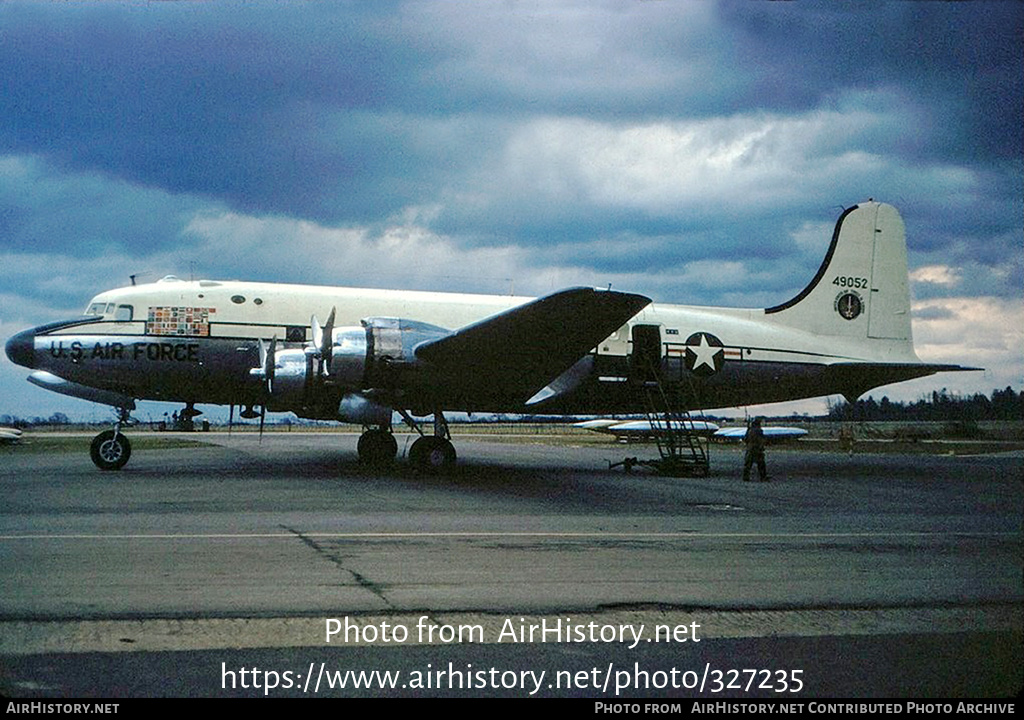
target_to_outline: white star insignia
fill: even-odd
[[[700,337],[700,344],[696,346],[687,346],[694,352],[696,356],[693,366],[693,371],[702,365],[706,365],[710,367],[713,372],[716,368],[714,359],[717,354],[724,349],[721,347],[715,347],[708,344],[706,335],[702,333]]]

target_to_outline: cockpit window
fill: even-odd
[[[117,303],[112,303],[93,302],[88,307],[84,314],[87,316],[114,316]],[[127,312],[127,316],[130,321],[133,312],[131,306],[126,305],[121,307],[127,309],[121,313]]]
[[[115,320],[121,322],[130,322],[133,318],[133,306],[129,305],[118,305],[116,311],[115,316]]]

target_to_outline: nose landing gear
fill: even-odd
[[[116,429],[102,432],[93,439],[90,452],[93,463],[101,470],[119,470],[129,461],[131,453],[131,445],[127,437]]]
[[[98,468],[105,471],[119,470],[129,461],[131,454],[131,445],[127,437],[121,433],[121,425],[129,423],[131,407],[121,407],[119,411],[119,417],[112,430],[108,430],[100,433],[92,440],[90,451],[90,455],[93,462]]]

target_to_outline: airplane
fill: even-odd
[[[664,421],[598,419],[574,423],[574,427],[586,429],[615,436],[618,440],[638,440],[651,439],[657,434],[664,434]],[[709,421],[684,419],[680,421],[673,421],[673,429],[682,431],[697,436],[709,436],[719,431],[719,425]]]
[[[808,431],[801,428],[782,426],[772,426],[764,425],[762,430],[765,440],[770,443],[794,440],[808,435]],[[738,442],[745,440],[747,427],[730,427],[720,429],[713,433],[712,439],[727,442],[733,441]]]
[[[92,461],[102,470],[120,469],[131,455],[131,443],[121,431],[138,399],[182,402],[191,417],[198,402],[243,408],[242,416],[263,419],[267,411],[289,411],[300,417],[363,424],[357,455],[369,464],[393,461],[398,453],[391,420],[396,412],[422,436],[410,447],[409,460],[423,470],[443,470],[457,463],[445,412],[608,415],[644,412],[640,389],[655,380],[671,404],[682,410],[744,406],[839,394],[852,401],[874,387],[942,372],[976,369],[921,362],[912,341],[905,227],[895,207],[870,200],[844,210],[837,222],[824,260],[809,284],[792,299],[764,309],[742,309],[653,304],[645,295],[575,287],[538,298],[329,287],[210,280],[184,281],[173,277],[102,292],[88,303],[84,316],[24,330],[8,339],[5,350],[12,362],[36,371],[28,379],[46,388],[118,408],[118,421],[91,442]],[[433,432],[424,432],[416,417],[433,416]],[[316,317],[330,312],[323,326]]]
[[[664,421],[600,419],[595,419],[572,424],[576,427],[614,436],[620,440],[648,440],[659,434],[664,434]],[[743,441],[747,431],[746,427],[733,427],[721,428],[718,424],[709,421],[684,419],[674,423],[673,428],[695,436],[722,441]],[[761,429],[767,441],[776,442],[799,438],[808,435],[808,430],[792,427],[766,425]]]
[[[23,434],[20,429],[8,427],[0,427],[0,444],[10,444],[18,442]]]

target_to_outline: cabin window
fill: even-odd
[[[231,301],[236,304],[241,304],[245,302],[245,297],[240,295],[235,295],[231,297]]]
[[[121,322],[130,322],[133,318],[133,306],[129,305],[118,305],[115,316],[115,320]]]
[[[98,315],[102,315],[106,306],[104,303],[92,303],[89,307],[85,314],[91,316]]]

